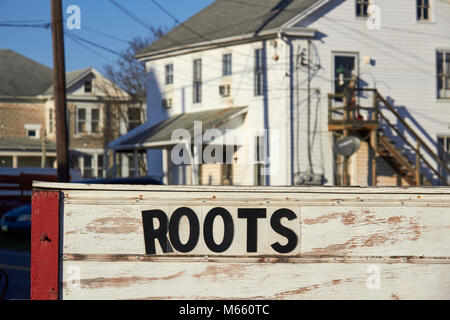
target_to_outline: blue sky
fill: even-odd
[[[122,12],[108,0],[63,0],[63,12],[64,18],[70,17],[66,12],[67,6],[76,5],[81,8],[81,30],[72,30],[68,31],[85,39],[113,50],[119,52],[125,49],[128,45],[123,41],[128,41],[137,36],[144,36],[150,33],[147,29]],[[10,49],[52,68],[51,29],[23,27],[10,27],[0,26],[0,49]],[[50,0],[0,0],[0,23],[7,23],[11,22],[28,24],[50,21]],[[101,71],[106,63],[114,63],[118,56],[85,43],[90,51],[65,36],[66,64],[67,72],[91,66]],[[155,27],[162,26],[170,29],[175,26],[175,21],[160,9],[150,0],[115,0],[121,5],[147,24]],[[213,2],[213,0],[156,0],[179,20],[183,21]],[[121,40],[112,39],[102,35],[97,32],[110,35]]]

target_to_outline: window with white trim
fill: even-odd
[[[202,99],[202,61],[201,59],[197,59],[193,61],[193,103],[200,103]]]
[[[100,111],[98,108],[94,108],[92,109],[91,110],[91,133],[99,133],[100,131]]]
[[[223,69],[222,75],[225,77],[226,76],[230,76],[232,73],[232,54],[224,54],[222,59]]]
[[[173,73],[174,71],[173,64],[167,64],[165,67],[165,83],[166,85],[170,85],[173,84],[173,79],[174,74]]]
[[[87,93],[92,93],[93,91],[93,89],[92,80],[88,80],[84,81],[84,92]]]
[[[356,15],[357,17],[366,18],[369,16],[368,11],[369,6],[370,4],[370,0],[356,0]]]
[[[86,178],[91,178],[95,175],[92,174],[94,173],[93,156],[91,155],[84,155],[83,158],[83,177]]]
[[[86,125],[86,109],[84,108],[80,108],[79,106],[76,111],[76,124],[77,134],[85,133],[87,132]]]
[[[86,153],[78,157],[78,161],[75,162],[75,168],[81,172],[83,178],[89,179],[90,178],[103,178],[105,174],[104,161],[104,157],[103,153],[94,154]]]
[[[104,176],[104,156],[99,154],[98,156],[97,154],[97,178],[103,178]]]
[[[127,111],[128,122],[128,126],[129,130],[130,131],[139,126],[143,123],[142,122],[141,108],[137,107],[129,107]]]
[[[99,107],[82,106],[84,107],[76,107],[76,134],[95,134],[100,133],[101,127],[101,111]]]
[[[431,19],[430,12],[430,0],[416,0],[417,12],[417,20],[420,21],[428,21]]]
[[[438,99],[450,99],[450,50],[446,51],[437,51],[437,79]]]
[[[37,124],[25,124],[24,127],[26,131],[26,137],[29,139],[39,139],[40,137],[40,135],[41,125]]]
[[[49,134],[53,134],[54,120],[54,109],[50,108],[49,110],[48,108],[48,132]]]
[[[255,96],[259,96],[263,95],[263,83],[264,79],[263,58],[263,50],[261,49],[256,49],[255,51],[255,55],[254,76],[254,94]]]

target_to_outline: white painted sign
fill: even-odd
[[[450,299],[450,188],[291,188],[123,186],[34,183],[35,190],[60,190],[63,197],[61,257],[62,261],[62,298],[67,299],[364,299]]]

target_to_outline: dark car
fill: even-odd
[[[31,204],[27,204],[13,209],[4,214],[0,221],[0,230],[5,233],[16,236],[20,238],[29,238],[31,231]]]
[[[5,233],[16,236],[20,238],[29,238],[31,233],[31,204],[27,204],[13,209],[4,214],[0,221],[0,230]],[[111,184],[134,185],[164,185],[160,178],[151,176],[147,176],[145,177],[115,178],[99,179],[83,180],[74,183],[93,184]]]

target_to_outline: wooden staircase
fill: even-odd
[[[329,130],[337,133],[344,137],[353,134],[361,135],[370,131],[371,139],[370,143],[375,153],[375,159],[381,157],[397,172],[400,177],[410,185],[416,186],[423,185],[433,185],[433,181],[426,177],[433,176],[434,184],[449,185],[445,177],[450,175],[450,170],[448,166],[417,133],[398,113],[392,105],[376,89],[360,88],[352,89],[348,88],[341,94],[329,94]],[[372,106],[361,106],[359,100],[372,101]],[[333,106],[337,98],[341,102],[341,106]],[[376,166],[372,172],[375,177],[371,180],[376,181]],[[402,132],[396,125],[402,125]],[[375,167],[376,159],[372,162]],[[348,172],[344,167],[343,173]],[[344,183],[350,179],[343,179]],[[345,167],[347,161],[343,160]],[[359,99],[362,95],[365,99]],[[392,120],[397,121],[394,125]]]

